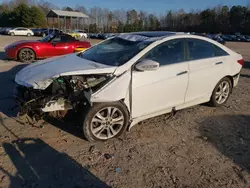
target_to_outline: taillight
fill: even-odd
[[[241,60],[236,61],[243,66],[244,66],[244,59],[239,59]]]

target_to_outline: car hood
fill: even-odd
[[[37,62],[29,65],[24,68],[16,74],[15,81],[17,84],[22,85],[28,87],[32,87],[35,89],[45,89],[52,83],[55,78],[62,76],[92,74],[113,73],[117,67],[113,66],[109,66],[84,59],[80,57],[76,54],[67,55],[56,57]]]
[[[7,48],[11,47],[12,46],[16,46],[22,44],[33,43],[37,43],[40,41],[32,40],[20,40],[22,41],[18,41],[11,44],[6,47]]]

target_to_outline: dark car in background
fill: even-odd
[[[220,36],[223,40],[229,42],[234,40],[232,36],[230,35],[226,35],[224,34]]]
[[[214,40],[222,44],[225,44],[227,42],[219,35],[215,35],[211,38]]]
[[[250,36],[248,35],[244,35],[246,42],[250,42]]]
[[[53,33],[54,34],[62,34],[63,32],[63,31],[56,29],[49,29],[42,31],[40,35],[40,36],[44,37],[48,35]]]
[[[238,35],[240,36],[236,36],[236,41],[241,42],[245,42],[245,40],[244,36]]]
[[[35,36],[41,36],[42,32],[48,29],[49,28],[41,28],[37,29],[34,33]]]
[[[31,29],[34,34],[35,37],[35,33],[40,29],[38,28],[35,28]]]
[[[59,34],[59,33],[63,33],[63,32],[57,29],[53,28],[41,28],[39,29],[35,29],[34,34],[36,36],[40,36],[44,37],[52,33]]]
[[[11,28],[1,28],[0,33],[2,35],[8,35],[9,30],[13,29]]]
[[[205,37],[212,39],[222,44],[225,44],[225,40],[222,39],[224,38],[222,38],[217,34],[210,34],[196,33],[192,33],[192,34]]]

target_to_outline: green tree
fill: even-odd
[[[227,6],[223,6],[218,16],[217,23],[215,23],[219,26],[216,28],[222,32],[228,32],[230,28],[229,15],[229,7]]]
[[[169,11],[167,15],[167,29],[168,27],[171,31],[173,28],[173,18],[172,11]]]
[[[10,15],[10,20],[14,26],[20,26],[29,27],[32,23],[32,15],[31,15],[29,7],[25,4],[20,4],[15,8],[14,8]]]
[[[46,23],[45,16],[41,10],[37,7],[36,6],[32,6],[30,9],[30,14],[32,19],[31,24],[31,25],[28,26],[30,27],[42,27],[46,26]]]
[[[118,21],[118,23],[117,32],[120,33],[124,32],[124,24],[120,21]]]
[[[248,11],[247,7],[241,6],[233,6],[230,11],[230,15],[231,31],[234,32],[239,32],[244,31],[244,27],[246,26],[247,20],[248,19],[250,18],[246,16]]]

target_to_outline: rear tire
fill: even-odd
[[[88,141],[104,141],[120,136],[124,131],[127,127],[129,122],[129,113],[126,107],[120,102],[112,102],[110,103],[99,103],[92,106],[89,111],[85,116],[83,123],[83,130],[85,137]]]
[[[36,56],[35,52],[31,49],[28,48],[24,48],[20,50],[18,54],[18,58],[21,62],[25,62],[25,63],[34,61]]]
[[[228,77],[224,77],[226,78],[221,79],[217,85],[216,86],[212,94],[209,104],[214,107],[218,107],[224,105],[228,100],[232,90],[232,85],[231,81]]]

